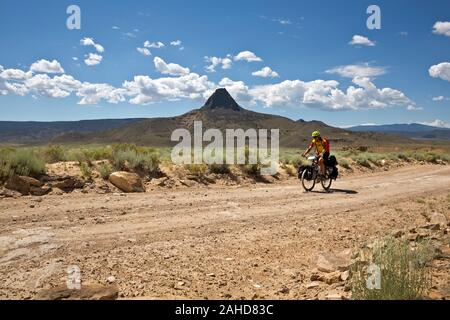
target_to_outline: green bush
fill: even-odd
[[[80,165],[80,170],[82,174],[82,176],[86,179],[90,179],[92,176],[92,170],[90,166],[86,162],[82,162]]]
[[[102,163],[99,168],[99,172],[101,176],[104,180],[107,180],[112,172],[113,170],[110,164],[108,163]]]
[[[135,151],[129,150],[120,150],[113,152],[112,161],[112,162],[116,170],[128,170],[130,166],[131,168],[131,163],[135,163],[137,155]]]
[[[101,160],[110,159],[112,156],[112,149],[109,147],[96,147],[92,148],[88,148],[83,150],[82,152],[85,158],[89,161],[97,161]]]
[[[357,165],[359,165],[367,168],[371,168],[371,165],[367,156],[368,155],[359,154],[361,155],[358,155],[353,158]]]
[[[41,152],[42,156],[46,163],[54,163],[66,160],[65,155],[65,151],[63,147],[58,145],[49,145],[40,150],[42,151]]]
[[[344,159],[340,159],[339,161],[339,165],[344,168],[346,169],[350,169],[351,168],[350,166],[350,162],[349,164],[348,160]]]
[[[401,239],[387,238],[379,244],[373,247],[369,254],[369,263],[355,263],[351,270],[352,295],[353,299],[362,300],[411,300],[423,298],[430,286],[430,275],[426,264],[433,259],[434,251],[429,242],[418,242],[415,248],[410,248],[410,243],[408,239]],[[367,264],[372,263],[380,268],[381,284],[380,288],[368,288],[366,283],[367,275]]]
[[[0,177],[4,179],[14,175],[33,176],[37,176],[41,175],[45,173],[45,162],[36,154],[32,150],[26,149],[19,149],[17,150],[11,149],[7,150],[3,150],[0,154]]]
[[[113,146],[112,159],[113,166],[118,170],[131,170],[142,173],[147,174],[153,174],[159,172],[160,159],[158,154],[156,153],[154,149],[141,147],[138,147],[134,145],[123,144]]]

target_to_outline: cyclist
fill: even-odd
[[[315,131],[311,134],[313,139],[310,145],[306,151],[304,152],[302,156],[305,157],[311,151],[314,146],[316,150],[316,154],[319,159],[318,160],[320,168],[320,170],[319,175],[323,177],[325,174],[325,166],[328,161],[328,160],[330,153],[330,144],[327,138],[322,138],[320,133],[319,131]]]

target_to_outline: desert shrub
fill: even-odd
[[[418,161],[427,161],[427,154],[423,152],[411,152],[406,154],[408,159],[409,160],[413,160],[411,159]]]
[[[11,163],[8,156],[10,155],[3,150],[1,150],[0,157],[0,180],[4,179],[10,176],[11,174]]]
[[[111,159],[113,151],[110,146],[99,146],[101,147],[96,147],[74,148],[70,148],[65,151],[65,161],[76,161],[80,163],[85,162],[92,166],[92,162],[95,161]]]
[[[131,167],[131,163],[135,163],[137,155],[135,151],[131,150],[119,150],[114,152],[113,151],[112,161],[115,169],[118,170],[128,170],[128,167]]]
[[[81,163],[86,162],[91,162],[82,149],[71,149],[66,152],[66,155],[65,160],[68,161],[77,161],[81,166]]]
[[[59,145],[49,145],[43,148],[42,148],[40,152],[41,152],[42,156],[46,163],[54,163],[66,160],[65,155],[65,151],[63,147]]]
[[[446,162],[450,162],[450,155],[448,154],[444,154],[446,153],[442,154],[441,153],[440,158],[441,160]]]
[[[113,169],[109,163],[104,163],[100,165],[99,170],[100,176],[105,180],[107,180],[112,172]]]
[[[82,176],[86,179],[90,179],[92,176],[92,169],[89,165],[88,163],[84,162],[83,161],[80,165],[80,170],[82,174]]]
[[[351,168],[350,165],[349,161],[345,159],[339,159],[339,165],[342,167],[346,169],[350,169]]]
[[[224,163],[225,164],[213,164],[209,165],[209,170],[211,173],[218,174],[224,174],[224,175],[232,173],[229,165]]]
[[[300,156],[298,157],[293,159],[290,163],[291,164],[296,168],[300,167],[301,166],[307,165],[309,164],[308,160]]]
[[[398,159],[405,161],[410,161],[410,160],[406,154],[404,153],[398,153],[397,155]]]
[[[147,174],[153,174],[159,172],[160,159],[158,154],[154,153],[153,149],[141,147],[137,147],[134,145],[124,144],[120,144],[113,147],[112,156],[112,162],[115,169],[120,170],[131,170]],[[129,146],[129,149],[126,148]]]
[[[160,160],[158,155],[154,153],[149,153],[145,152],[147,153],[138,154],[138,155],[134,163],[132,162],[131,164],[134,170],[139,171],[141,171],[147,173],[154,173],[160,170],[159,169]]]
[[[367,161],[368,161],[376,166],[381,166],[382,164],[383,155],[379,154],[371,154],[367,156]]]
[[[137,153],[143,150],[138,150],[141,148],[137,146],[137,145],[129,143],[117,143],[112,145],[112,152],[113,154],[118,152],[125,151],[133,151]]]
[[[113,152],[111,147],[93,147],[91,148],[83,149],[82,152],[85,158],[89,161],[96,161],[108,159],[111,159],[112,155],[112,151]]]
[[[34,176],[38,176],[45,173],[45,163],[36,153],[31,150],[27,149],[19,149],[17,150],[3,150],[0,154],[0,177],[3,179],[13,175]]]
[[[208,166],[204,164],[189,164],[184,166],[187,169],[190,174],[197,175],[201,175],[205,174],[208,168]]]
[[[426,241],[418,242],[415,248],[410,248],[410,243],[408,239],[400,239],[388,238],[372,248],[368,255],[368,261],[379,267],[381,272],[381,280],[379,289],[375,288],[369,289],[366,284],[368,263],[357,263],[351,268],[352,298],[360,300],[410,300],[423,298],[430,286],[430,275],[426,264],[433,259],[434,251],[429,242]]]
[[[370,165],[369,158],[364,154],[360,154],[355,156],[354,156],[353,160],[354,160],[356,164],[367,168],[371,168],[371,163]]]

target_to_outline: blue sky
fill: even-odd
[[[400,123],[419,122],[445,125],[450,123],[450,2],[445,0],[423,1],[192,1],[107,1],[102,0],[80,1],[20,1],[0,0],[0,37],[2,44],[0,55],[0,120],[32,120],[41,121],[169,116],[177,115],[202,105],[206,97],[217,87],[227,87],[242,106],[255,111],[278,114],[294,119],[319,120],[338,126],[372,123]],[[73,3],[81,8],[81,30],[70,30],[66,27],[67,7]],[[381,30],[368,30],[366,8],[373,3],[381,8]]]

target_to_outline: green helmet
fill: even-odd
[[[312,133],[312,137],[315,137],[313,138],[318,137],[320,136],[320,132],[319,131],[315,131]]]

